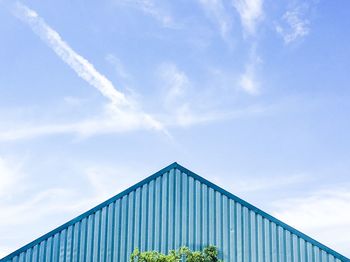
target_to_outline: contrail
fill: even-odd
[[[130,105],[124,94],[120,92],[113,86],[112,82],[103,75],[97,71],[91,63],[72,49],[61,37],[57,32],[48,25],[46,23],[35,11],[20,3],[17,3],[15,7],[15,15],[30,26],[33,31],[67,64],[83,79],[96,88],[115,105]]]
[[[61,37],[58,32],[53,29],[39,16],[37,12],[18,2],[15,5],[14,14],[21,20],[28,24],[33,31],[68,65],[83,79],[92,86],[99,90],[103,96],[110,100],[111,104],[110,108],[114,115],[114,120],[118,121],[118,119],[127,123],[133,123],[133,126],[142,126],[159,130],[167,133],[162,124],[149,115],[137,109],[133,103],[127,99],[125,95],[114,87],[113,83],[102,74],[96,70],[94,66],[86,59],[73,50]],[[132,121],[126,120],[130,117]],[[140,123],[136,124],[135,125],[135,121]],[[116,120],[115,116],[119,116]]]

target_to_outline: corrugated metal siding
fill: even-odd
[[[158,250],[164,252],[185,245],[195,250],[200,249],[208,245],[214,245],[218,247],[221,257],[224,261],[253,262],[334,262],[347,261],[339,259],[266,218],[217,190],[177,169],[173,168],[161,175],[98,210],[79,220],[30,248],[5,261],[21,262],[54,261],[64,262],[91,261],[112,261],[127,262],[133,250],[137,247],[142,250]]]

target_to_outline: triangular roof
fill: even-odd
[[[270,215],[260,209],[227,191],[189,170],[175,162],[150,176],[120,193],[73,219],[55,229],[33,241],[3,258],[0,261],[6,261],[33,247],[41,242],[66,229],[72,225],[107,206],[117,200],[122,198],[138,188],[140,188],[144,185],[170,171],[176,169],[194,179],[199,181],[207,186],[207,187],[219,192],[229,199],[231,199],[252,211],[260,215],[284,229],[289,231],[298,237],[308,242],[338,259],[346,262],[350,262],[350,259],[349,259],[317,241],[301,232]]]

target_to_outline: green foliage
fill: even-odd
[[[187,247],[182,247],[177,250],[172,250],[167,254],[163,254],[156,251],[149,251],[141,252],[137,249],[135,249],[131,256],[130,262],[177,262],[181,261],[192,262],[221,262],[218,258],[218,252],[216,246],[208,246],[202,251],[192,251]]]

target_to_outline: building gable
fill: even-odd
[[[115,261],[128,262],[130,254],[136,247],[142,250],[158,250],[164,252],[185,245],[193,249],[200,249],[208,245],[217,245],[221,258],[225,261],[278,261],[349,262],[350,260],[243,200],[208,181],[178,164],[174,163],[110,199],[23,247],[0,260],[1,262],[18,261]]]

